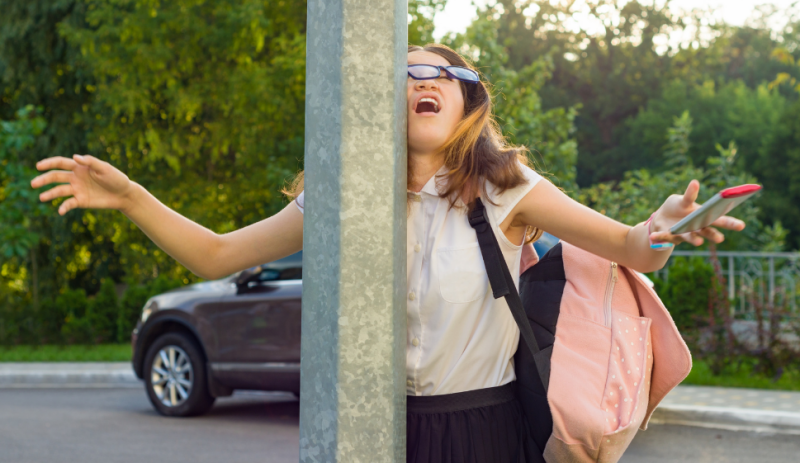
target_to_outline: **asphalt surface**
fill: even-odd
[[[119,463],[157,461],[176,463],[274,463],[297,463],[299,459],[299,402],[291,394],[277,393],[236,392],[233,397],[220,399],[206,416],[190,418],[165,418],[155,412],[142,389],[0,389],[0,463]]]
[[[85,389],[63,388],[59,389],[0,389],[0,463],[70,463],[168,461],[172,463],[238,462],[279,463],[296,463],[299,459],[298,443],[299,403],[291,394],[277,393],[238,392],[231,398],[220,399],[208,415],[187,419],[163,418],[154,411],[141,389]],[[795,435],[745,432],[667,425],[651,425],[648,431],[640,431],[620,462],[627,463],[691,462],[695,463],[796,462],[800,453],[800,438]]]
[[[622,463],[665,463],[669,462],[714,463],[790,463],[797,462],[800,458],[800,437],[792,435],[734,431],[670,425],[650,425],[647,431],[640,431],[620,461]]]

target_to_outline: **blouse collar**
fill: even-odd
[[[446,166],[443,165],[426,183],[420,191],[420,193],[425,193],[432,196],[441,196],[438,190],[439,188],[443,189],[444,187],[443,182],[444,184],[445,179],[443,178],[449,171]],[[437,179],[439,184],[437,189]]]

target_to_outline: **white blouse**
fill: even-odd
[[[419,193],[407,192],[411,201],[407,233],[407,391],[407,395],[439,395],[504,385],[515,379],[513,359],[519,339],[519,331],[504,298],[494,299],[491,291],[474,229],[468,223],[466,207],[449,208],[449,200],[438,196],[435,175],[426,184]],[[523,243],[511,243],[498,226],[542,177],[526,166],[520,165],[527,183],[497,195],[493,186],[488,187],[489,198],[496,206],[484,200],[490,222],[511,274],[518,281]],[[302,212],[304,198],[302,192],[295,202]],[[447,170],[443,167],[436,175],[444,174]]]

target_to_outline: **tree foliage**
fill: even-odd
[[[507,49],[499,41],[498,31],[501,26],[493,8],[489,8],[464,33],[445,38],[445,43],[473,60],[476,67],[482,72],[492,88],[496,117],[505,136],[514,144],[526,146],[531,152],[532,160],[538,171],[547,176],[570,194],[577,195],[575,168],[577,146],[573,136],[574,127],[573,121],[577,113],[577,107],[542,109],[541,90],[552,77],[553,65],[550,55],[544,56],[518,69],[511,66]]]
[[[304,129],[306,1],[281,0],[5,0],[0,21],[0,342],[85,342],[126,339],[149,293],[199,280],[157,247],[117,211],[75,210],[61,218],[28,187],[37,159],[88,152],[112,163],[170,207],[217,232],[224,233],[261,220],[286,205],[279,188],[302,167]],[[667,2],[604,0],[553,2],[542,0],[498,0],[478,9],[478,17],[464,34],[452,34],[442,41],[468,56],[491,83],[498,123],[511,143],[528,146],[537,169],[574,197],[612,217],[630,224],[642,221],[671,193],[682,193],[691,178],[702,180],[701,200],[730,184],[761,181],[765,191],[734,214],[749,221],[745,233],[728,236],[724,249],[779,250],[800,248],[800,27],[796,15],[782,32],[766,27],[781,11],[764,8],[742,28],[716,22],[709,11],[674,12]],[[442,12],[447,0],[412,0],[409,4],[409,42],[421,45],[433,41],[433,17]],[[685,37],[679,45],[664,40],[672,33]]]
[[[434,32],[433,17],[444,9],[447,0],[409,0],[408,5],[408,43],[421,46],[434,42],[433,32]]]

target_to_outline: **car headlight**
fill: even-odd
[[[152,312],[156,311],[158,308],[156,303],[154,299],[149,299],[145,305],[142,311],[141,322],[145,323],[147,319],[148,319]]]

